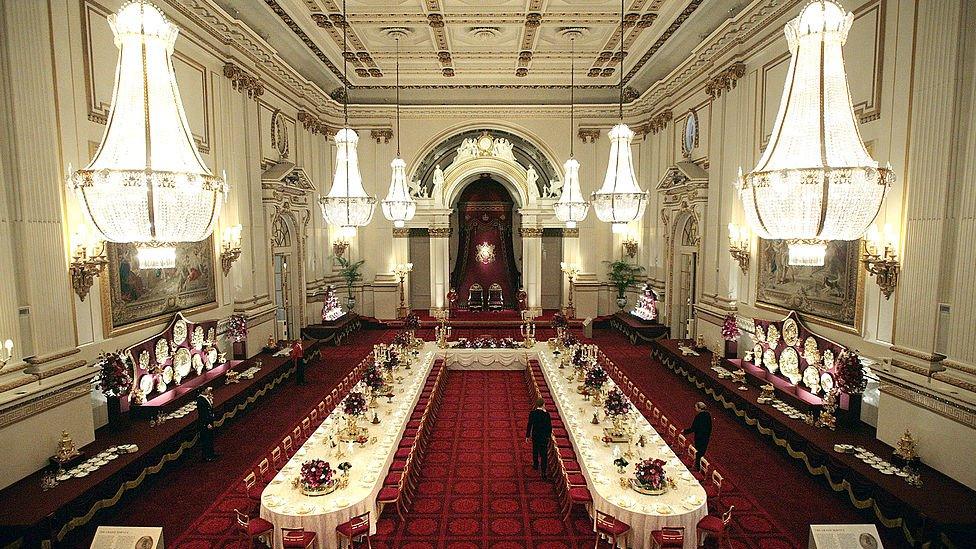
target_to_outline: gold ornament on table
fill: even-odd
[[[893,454],[907,463],[911,463],[917,461],[919,458],[917,451],[917,443],[910,431],[907,428],[899,440],[893,453]]]
[[[835,414],[837,407],[837,390],[833,389],[827,393],[822,406],[820,415],[817,421],[817,426],[831,429],[832,430],[836,429],[836,419]]]
[[[531,318],[526,317],[526,319],[520,327],[520,332],[523,338],[523,346],[526,348],[534,347],[536,340],[535,341],[536,328],[534,323]]]
[[[757,404],[767,404],[771,402],[774,398],[774,393],[775,389],[772,384],[766,384],[760,387],[761,391],[759,398],[757,396]]]
[[[79,451],[74,446],[72,439],[67,430],[63,430],[58,445],[58,451],[55,458],[59,463],[63,464],[69,461],[73,458],[79,455]]]

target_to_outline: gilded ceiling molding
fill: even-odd
[[[577,135],[580,140],[585,143],[592,143],[599,139],[601,132],[601,130],[597,128],[579,128]]]
[[[738,79],[745,75],[745,63],[740,61],[734,63],[711,78],[705,85],[705,92],[713,99],[720,97],[723,91],[727,92],[735,89]]]
[[[376,129],[372,129],[370,132],[370,137],[375,140],[376,144],[387,144],[393,137],[394,133],[392,128],[380,128]]]
[[[406,238],[410,236],[410,228],[406,227],[394,227],[392,231],[392,236],[395,238]]]
[[[452,233],[452,227],[432,227],[428,229],[429,237],[434,238],[449,238]]]
[[[326,66],[340,82],[345,82],[348,86],[349,82],[344,77],[341,71],[324,53],[304,31],[296,21],[289,16],[276,0],[264,0],[269,7],[299,38]]]
[[[703,2],[703,0],[691,0],[685,8],[674,20],[671,24],[645,53],[641,57],[624,77],[625,82],[630,81],[650,59],[680,28],[683,24],[698,8]]]
[[[330,127],[324,122],[307,111],[301,110],[297,113],[297,121],[302,124],[303,128],[313,134],[317,134],[324,135],[328,137],[335,134],[336,130]]]
[[[256,99],[264,94],[265,88],[260,79],[243,70],[241,67],[234,63],[228,61],[223,68],[223,75],[232,81],[233,89],[244,94],[250,99]]]
[[[521,238],[541,238],[543,235],[543,228],[535,227],[520,227],[519,231]]]
[[[566,238],[579,238],[579,230],[578,226],[573,228],[562,228],[562,236]]]
[[[354,51],[347,51],[344,56],[352,65],[357,75],[361,77],[380,77],[384,75],[376,64],[370,53],[354,28],[344,18],[338,7],[330,2],[326,8],[333,11],[327,14],[318,12],[311,14],[311,19],[330,36],[339,48],[343,48],[344,40],[344,32],[348,32],[348,41],[347,48]]]
[[[652,134],[656,134],[665,129],[669,123],[673,120],[673,113],[669,108],[652,117],[647,123]]]

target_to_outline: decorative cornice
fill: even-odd
[[[371,129],[370,134],[371,138],[374,139],[377,144],[381,143],[386,144],[393,138],[394,133],[392,128],[379,128],[377,129]]]
[[[301,110],[297,112],[297,120],[301,123],[305,130],[313,134],[319,134],[327,136],[331,136],[335,134],[336,130],[330,127],[324,122],[317,117],[305,111]]]
[[[249,99],[255,99],[263,95],[265,88],[260,79],[243,70],[241,67],[234,63],[228,61],[223,68],[223,75],[232,81],[232,85],[235,90],[245,94]]]
[[[940,362],[947,357],[944,355],[933,353],[927,353],[908,348],[896,346],[891,346],[889,350],[908,356],[922,360],[927,362],[936,363]]]
[[[566,238],[578,238],[580,233],[578,226],[573,228],[566,228],[562,229],[562,236]]]
[[[394,227],[392,231],[392,236],[395,238],[405,238],[410,236],[410,228],[404,227]]]
[[[521,238],[541,238],[543,235],[543,228],[535,227],[520,227],[519,231]]]
[[[703,2],[703,0],[691,0],[680,14],[673,20],[671,24],[660,36],[654,43],[641,57],[624,77],[624,82],[629,82],[661,47],[678,31],[683,24],[697,9]]]
[[[585,143],[592,143],[596,141],[600,136],[601,130],[597,128],[579,128],[577,135],[580,140]]]
[[[941,362],[941,364],[950,369],[957,370],[970,375],[976,376],[976,367],[951,359],[947,359]]]
[[[79,353],[81,349],[75,348],[70,349],[55,353],[44,355],[27,357],[23,358],[26,363],[35,366],[40,365],[73,355]]]
[[[76,399],[88,397],[91,392],[89,382],[86,378],[79,384],[59,391],[42,395],[27,402],[13,407],[0,414],[0,429],[41,413]]]
[[[714,75],[705,85],[705,92],[713,99],[720,97],[723,91],[730,91],[736,87],[737,80],[745,75],[745,63],[741,62],[735,62],[727,68]]]
[[[432,227],[428,229],[428,233],[431,238],[449,238],[452,233],[452,227]]]
[[[651,118],[646,124],[651,134],[656,134],[665,129],[669,123],[673,120],[673,112],[669,109],[659,113]]]
[[[882,378],[879,384],[879,389],[882,394],[889,395],[932,412],[940,416],[957,422],[972,428],[976,428],[976,410],[970,407],[948,399],[913,384],[905,383],[881,372],[877,374]]]

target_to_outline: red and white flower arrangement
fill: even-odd
[[[404,319],[403,323],[403,327],[407,330],[414,330],[419,329],[421,325],[421,321],[419,316],[415,313],[409,313]]]
[[[553,316],[550,323],[551,328],[555,329],[564,328],[568,327],[568,321],[564,314],[560,312],[556,312]]]
[[[371,366],[363,373],[363,381],[367,387],[375,391],[383,387],[385,383],[382,373],[375,366]]]
[[[246,340],[248,331],[247,326],[247,321],[245,316],[240,314],[235,314],[228,317],[227,336],[233,342],[241,342]]]
[[[304,490],[313,491],[317,491],[322,489],[329,485],[335,473],[328,462],[320,459],[316,459],[303,462],[301,467],[300,476],[300,482]]]
[[[868,380],[866,376],[858,354],[854,351],[850,350],[844,350],[837,359],[837,373],[836,378],[837,388],[849,395],[861,395],[867,387]]]
[[[613,388],[608,393],[604,402],[604,409],[607,416],[612,417],[619,417],[625,415],[630,412],[631,404],[625,395],[617,388]]]
[[[667,477],[664,469],[665,461],[660,459],[647,459],[638,463],[635,468],[635,476],[637,481],[642,487],[652,490],[663,490],[667,482]]]
[[[511,338],[498,338],[486,336],[473,339],[461,338],[456,342],[452,344],[452,348],[461,349],[513,349],[521,347],[520,343]]]
[[[365,415],[367,408],[367,402],[365,396],[360,391],[351,391],[347,396],[343,403],[343,412],[349,416],[360,416]]]
[[[94,364],[99,370],[92,380],[93,385],[107,397],[120,397],[128,394],[132,388],[133,380],[129,363],[125,357],[118,353],[105,353],[100,355]]]
[[[722,332],[722,336],[725,341],[737,341],[742,333],[737,324],[736,314],[728,313],[725,317],[721,332]]]
[[[609,378],[605,370],[599,366],[595,366],[586,373],[584,382],[585,387],[595,390],[600,390]]]

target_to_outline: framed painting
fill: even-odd
[[[177,244],[176,267],[172,269],[139,269],[135,244],[106,243],[107,268],[102,277],[102,303],[105,338],[139,329],[169,319],[177,311],[200,310],[216,306],[215,258],[212,237],[203,241]]]
[[[814,323],[842,329],[849,332],[859,333],[862,313],[863,271],[860,266],[861,241],[832,241],[828,244],[824,266],[792,266],[788,264],[788,248],[785,241],[759,239],[756,305],[760,307],[780,312],[795,310],[803,317]]]

